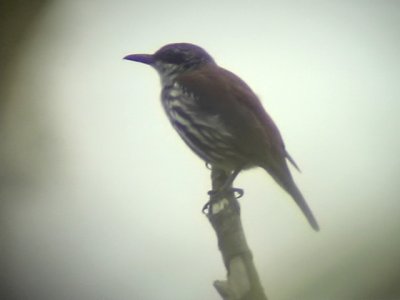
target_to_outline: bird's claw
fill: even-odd
[[[224,196],[229,193],[232,192],[234,193],[234,197],[237,199],[241,198],[244,194],[244,190],[240,188],[231,188],[227,189],[217,190],[212,190],[208,191],[208,195],[211,197],[215,198],[219,198]]]
[[[203,206],[202,210],[203,214],[207,214],[206,215],[210,212],[211,203],[211,200],[209,201]]]
[[[240,188],[232,188],[232,190],[234,193],[235,198],[237,199],[241,198],[244,194],[244,190]]]
[[[211,205],[219,199],[231,192],[235,193],[234,194],[234,197],[237,199],[241,198],[244,194],[244,190],[240,188],[228,188],[230,189],[216,190],[212,190],[208,191],[208,195],[210,196],[210,200],[203,206],[202,211],[202,212],[206,214],[209,210]]]

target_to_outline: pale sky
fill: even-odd
[[[293,201],[260,169],[242,172],[234,184],[246,191],[241,200],[243,225],[266,293],[270,300],[375,299],[390,296],[400,278],[400,184],[400,147],[398,114],[400,107],[400,1],[176,1],[84,1],[58,1],[48,6],[33,27],[16,62],[4,124],[3,160],[8,162],[11,172],[28,179],[28,183],[10,184],[4,192],[3,219],[6,228],[4,260],[8,261],[10,286],[16,287],[18,300],[40,300],[221,299],[212,286],[213,280],[225,278],[225,271],[212,228],[201,211],[210,188],[209,170],[186,146],[170,126],[159,101],[160,85],[157,73],[149,67],[122,60],[125,55],[135,53],[152,53],[167,43],[192,42],[208,50],[218,64],[236,73],[255,91],[280,129],[288,150],[303,171],[293,174],[322,228],[319,233],[313,232]]]

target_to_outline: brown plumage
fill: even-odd
[[[128,55],[126,59],[137,61],[151,65],[159,72],[163,86],[162,97],[163,106],[173,125],[187,145],[205,161],[232,174],[232,181],[240,170],[258,166],[264,168],[284,190],[289,193],[301,209],[314,229],[319,230],[318,225],[311,211],[293,179],[287,164],[287,159],[297,168],[296,164],[286,151],[280,132],[271,118],[264,109],[260,101],[247,84],[234,74],[218,66],[211,57],[202,48],[189,44],[172,44],[163,47],[153,55]]]

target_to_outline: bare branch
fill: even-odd
[[[219,248],[221,252],[227,272],[227,280],[223,281],[215,281],[214,286],[224,300],[267,300],[260,282],[253,260],[252,254],[247,244],[240,217],[240,207],[233,191],[225,195],[217,197],[211,196],[209,208],[207,216],[215,231],[217,236]],[[227,175],[224,171],[213,168],[211,174],[213,190],[218,190],[227,179]]]

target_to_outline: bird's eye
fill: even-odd
[[[166,57],[166,61],[169,63],[176,64],[180,64],[184,62],[185,62],[185,57],[184,53],[180,52],[178,53],[171,53]]]
[[[171,50],[159,53],[158,55],[156,54],[160,60],[166,63],[173,64],[177,64],[177,65],[185,63],[188,59],[188,53],[185,52],[180,50],[181,51],[177,51],[176,49],[172,49],[174,50]]]

